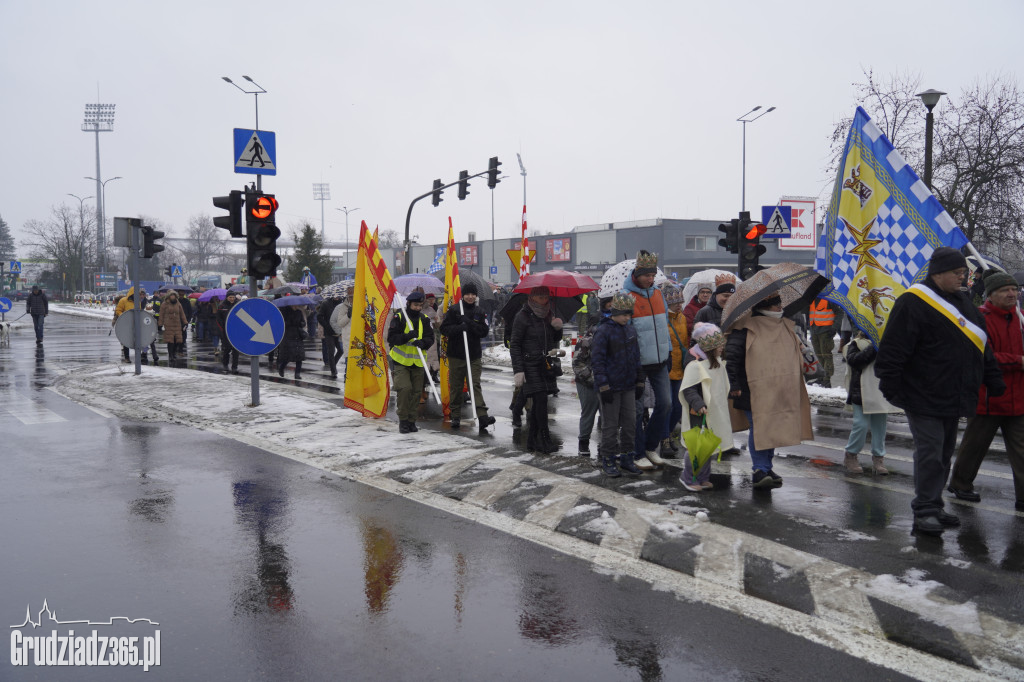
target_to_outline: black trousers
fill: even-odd
[[[997,431],[1001,429],[1013,475],[1016,501],[1020,502],[1024,501],[1024,415],[1017,416],[977,415],[969,419],[958,451],[950,482],[950,486],[958,490],[971,490],[983,460]]]
[[[914,439],[915,448],[913,452],[915,496],[911,503],[915,518],[934,516],[944,509],[942,493],[949,475],[952,456],[956,443],[958,417],[934,417],[907,412],[908,423]]]

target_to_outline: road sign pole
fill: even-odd
[[[133,225],[131,231],[131,247],[132,269],[134,289],[133,310],[133,343],[135,356],[134,360],[135,366],[135,375],[141,375],[140,343],[141,339],[141,299],[140,295],[141,279],[139,275],[139,256],[141,225],[141,220],[139,226]]]
[[[259,372],[260,355],[252,355],[250,361],[251,406],[256,407],[260,405]],[[257,277],[251,273],[248,278],[249,280],[249,294],[250,298],[254,298],[258,297]],[[262,176],[257,175],[257,192],[261,191],[261,184]]]

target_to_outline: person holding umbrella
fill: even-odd
[[[489,329],[486,317],[477,304],[478,292],[476,283],[469,282],[462,287],[462,300],[459,305],[451,305],[438,329],[448,340],[447,348],[449,367],[449,395],[453,397],[450,402],[450,423],[452,429],[459,429],[463,402],[461,398],[463,386],[467,379],[467,369],[470,374],[468,378],[475,402],[479,432],[484,433],[487,427],[495,423],[495,418],[488,415],[487,407],[481,391],[481,339],[488,335]]]
[[[278,373],[283,379],[285,369],[290,362],[295,362],[294,379],[300,381],[304,352],[303,341],[307,334],[307,322],[305,310],[305,304],[295,305],[279,306],[284,319],[285,327],[283,339],[278,349],[277,364]]]
[[[220,359],[224,371],[227,372],[230,359],[232,373],[238,373],[239,352],[231,343],[225,331],[227,315],[231,308],[237,301],[237,295],[233,292],[227,292],[225,301],[219,306],[216,312],[216,323],[222,342],[222,347]]]
[[[399,433],[404,434],[419,431],[415,423],[420,399],[425,381],[424,361],[422,352],[430,348],[434,342],[434,333],[429,320],[422,312],[425,297],[422,292],[414,291],[408,296],[405,309],[396,310],[388,329],[387,342],[391,347],[389,355],[392,361],[392,373],[397,399],[397,415],[399,419]]]
[[[526,304],[514,318],[510,341],[510,349],[515,386],[521,389],[521,395],[532,399],[532,405],[527,415],[528,432],[527,449],[549,455],[558,449],[551,439],[548,427],[548,395],[557,392],[556,378],[548,354],[559,346],[561,339],[562,320],[554,315],[550,299],[550,289],[546,286],[536,286],[530,290]]]
[[[809,401],[803,376],[801,346],[794,330],[794,322],[783,317],[782,297],[777,293],[770,294],[753,304],[752,314],[732,324],[725,351],[726,366],[734,408],[744,412],[749,423],[748,444],[752,462],[754,488],[761,489],[782,487],[782,477],[773,471],[772,465],[775,448],[794,445],[813,438]]]
[[[160,322],[164,330],[164,339],[168,349],[168,364],[172,367],[175,363],[179,352],[183,352],[185,335],[188,323],[183,307],[179,302],[177,292],[172,289],[167,293],[161,306]]]

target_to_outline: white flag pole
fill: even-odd
[[[430,386],[432,392],[438,405],[442,404],[436,387],[431,376],[428,365],[422,350],[414,345],[423,364],[423,369]],[[396,294],[402,304],[399,310],[402,313],[406,323],[406,332],[413,331],[411,327],[411,322],[407,313],[405,313],[405,299],[400,294]]]
[[[468,335],[466,331],[462,331],[467,365],[467,374],[468,386],[471,400],[472,418],[475,419],[477,415],[476,408],[472,372],[468,342]],[[460,313],[465,319],[464,307],[461,297],[459,303],[460,309]],[[461,392],[461,387],[458,388]],[[459,399],[462,399],[460,394]]]

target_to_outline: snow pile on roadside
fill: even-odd
[[[502,345],[496,345],[483,350],[482,355],[482,361],[486,364],[490,364],[511,367],[511,359],[510,350]]]

